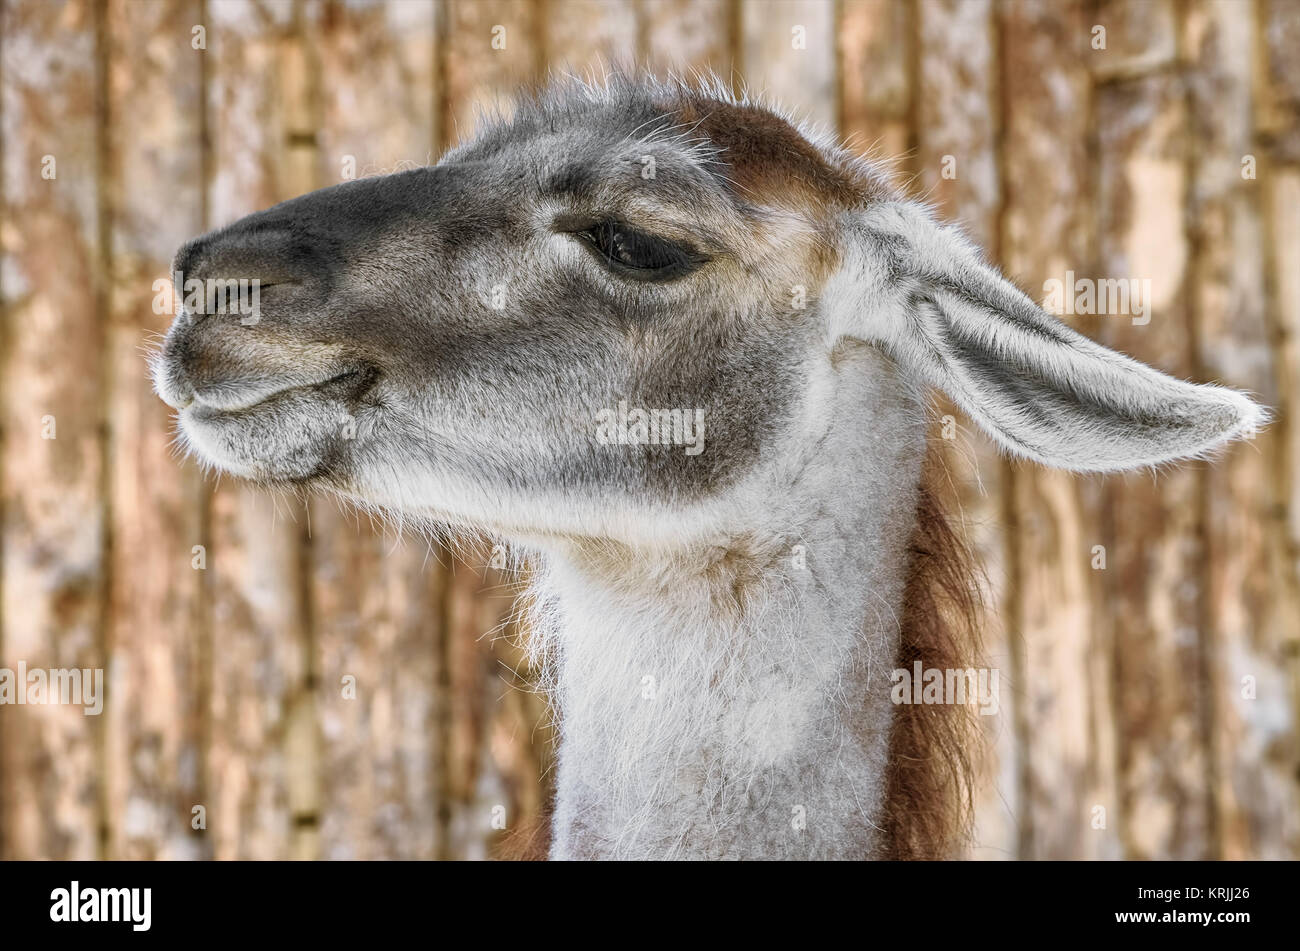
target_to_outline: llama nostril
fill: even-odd
[[[174,258],[172,275],[178,295],[197,318],[205,314],[237,312],[248,318],[260,307],[260,294],[273,288],[305,288],[309,276],[320,269],[313,267],[311,249],[286,228],[258,223],[256,214],[251,221],[199,237],[183,245]]]

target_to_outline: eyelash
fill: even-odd
[[[695,252],[665,239],[642,232],[615,220],[605,220],[573,233],[589,245],[609,268],[617,273],[637,279],[649,281],[668,280],[689,273],[706,260]]]

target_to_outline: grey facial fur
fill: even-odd
[[[738,477],[788,422],[806,373],[797,360],[821,331],[812,312],[794,309],[790,287],[801,274],[781,282],[780,250],[742,245],[772,214],[736,195],[722,167],[696,142],[656,134],[676,117],[631,85],[607,102],[543,99],[431,167],[334,186],[275,206],[186,244],[173,266],[188,279],[250,278],[262,281],[261,318],[250,327],[222,315],[181,315],[168,334],[156,375],[159,395],[180,410],[181,431],[200,455],[236,473],[267,482],[305,483],[373,499],[373,481],[422,467],[429,479],[532,497],[542,490],[610,501],[697,500]],[[610,271],[571,231],[610,216],[683,243],[709,259],[697,272],[665,284],[627,280]],[[620,404],[704,411],[710,450],[693,456],[655,446],[603,446],[593,438],[597,412]],[[454,521],[482,516],[459,503],[433,513]],[[642,177],[647,154],[656,161],[654,178]],[[542,533],[556,527],[539,523],[515,526]]]

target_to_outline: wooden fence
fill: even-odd
[[[989,662],[1003,671],[1002,712],[986,720],[990,751],[979,799],[977,857],[1300,857],[1300,446],[1295,429],[1300,388],[1300,3],[1295,0],[413,0],[343,3],[260,0],[0,0],[0,425],[0,668],[103,668],[106,681],[102,716],[71,706],[0,705],[0,858],[471,858],[491,855],[501,831],[535,823],[550,783],[551,731],[511,639],[511,587],[481,557],[465,565],[415,539],[398,539],[324,501],[265,497],[227,479],[218,484],[173,453],[168,409],[150,392],[142,349],[168,322],[152,305],[175,248],[187,238],[279,200],[347,178],[428,162],[475,126],[475,108],[546,72],[625,60],[732,75],[896,162],[897,174],[972,234],[1033,295],[1065,274],[1150,280],[1151,318],[1067,317],[1079,330],[1175,374],[1248,388],[1276,410],[1272,427],[1219,460],[1152,475],[1080,478],[1002,461],[966,423],[947,448],[966,527],[991,575]]]

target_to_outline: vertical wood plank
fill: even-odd
[[[101,607],[105,583],[101,440],[101,325],[103,297],[98,145],[100,128],[96,31],[101,25],[93,3],[50,4],[15,0],[3,8],[3,122],[6,217],[0,228],[5,280],[6,347],[0,379],[0,400],[3,404],[3,589],[4,651],[0,667],[104,669]],[[22,859],[91,859],[100,854],[100,723],[77,705],[0,705],[4,755],[6,857]]]
[[[296,522],[291,544],[296,562],[292,569],[293,586],[286,594],[291,604],[294,629],[286,634],[295,666],[288,687],[283,733],[290,826],[288,856],[297,859],[314,859],[320,856],[320,821],[323,800],[322,769],[323,745],[317,706],[319,679],[318,657],[316,647],[317,623],[311,585],[314,572],[310,499],[293,499]],[[322,124],[322,69],[317,50],[309,43],[310,11],[318,8],[302,0],[293,0],[288,28],[281,36],[277,55],[283,120],[278,151],[282,166],[277,201],[315,190],[321,183],[321,151],[318,131]]]
[[[7,148],[9,127],[6,123],[8,88],[5,78],[6,52],[3,37],[8,27],[6,6],[0,3],[0,133],[0,183],[0,369],[8,370],[9,313],[7,287],[8,244],[3,223],[11,220],[7,189]],[[11,777],[16,775],[17,759],[11,759],[12,744],[5,724],[0,720],[0,862],[12,858],[9,843],[11,838],[9,801]],[[6,514],[7,495],[5,466],[8,461],[5,437],[6,418],[0,414],[0,584],[4,580],[5,550],[3,530],[7,523]],[[0,595],[0,663],[6,662],[4,598]],[[0,399],[5,394],[0,387]]]
[[[1237,16],[1209,1],[1179,7],[1180,41],[1185,50],[1188,104],[1191,116],[1189,231],[1191,246],[1189,305],[1197,343],[1197,375],[1251,388],[1269,404],[1276,397],[1264,318],[1262,234],[1253,189],[1242,179],[1240,159],[1250,151],[1252,138],[1251,55],[1256,44],[1254,18]],[[1270,525],[1266,455],[1273,450],[1271,437],[1263,436],[1245,454],[1237,447],[1205,472],[1202,516],[1205,520],[1204,629],[1206,692],[1200,714],[1208,755],[1210,855],[1240,854],[1250,834],[1247,813],[1275,798],[1251,735],[1252,713],[1277,709],[1278,683],[1265,684],[1264,701],[1247,702],[1234,682],[1245,676],[1260,677],[1258,648],[1274,638],[1257,588],[1269,582],[1267,535]],[[1238,782],[1247,781],[1251,804],[1244,809],[1235,794]],[[1239,491],[1251,482],[1259,491]]]
[[[974,241],[993,256],[998,247],[997,212],[1001,196],[995,150],[998,128],[997,73],[992,3],[988,0],[920,0],[917,8],[919,44],[917,111],[920,183],[925,195],[946,215],[960,220]]]
[[[313,504],[314,568],[313,581],[320,661],[319,707],[325,746],[323,773],[322,856],[333,859],[426,859],[435,856],[439,834],[436,794],[435,649],[437,632],[438,565],[417,539],[397,540],[328,502]]]
[[[310,667],[307,619],[304,607],[306,514],[301,502],[226,480],[213,497],[208,565],[212,587],[213,661],[208,825],[216,858],[300,858],[310,847],[312,820],[295,823],[294,809],[303,807],[295,777],[314,765],[289,755],[292,727],[302,728],[299,705]],[[293,118],[294,12],[291,2],[256,4],[208,0],[209,89],[214,175],[211,192],[212,226],[222,225],[291,195],[293,175],[284,143]]]
[[[639,38],[637,54],[657,75],[672,70],[689,77],[693,71],[714,73],[725,82],[732,83],[734,70],[732,9],[730,0],[637,0]]]
[[[1022,464],[1016,467],[1011,490],[1015,516],[1018,597],[1012,616],[1023,643],[1025,666],[1018,693],[1032,727],[1022,736],[1026,799],[1020,806],[1027,833],[1022,858],[1118,858],[1121,850],[1115,825],[1114,724],[1111,718],[1109,648],[1105,626],[1093,613],[1092,586],[1095,513],[1081,501],[1075,475]],[[1092,221],[1087,153],[1090,86],[1085,10],[1082,2],[1048,3],[1038,0],[1010,0],[1000,7],[1004,116],[1001,173],[1008,185],[1001,226],[1002,262],[1008,274],[1041,300],[1047,280],[1065,281],[1067,272],[1090,273]],[[1093,329],[1063,316],[1085,332]]]
[[[435,775],[437,730],[433,721],[439,561],[420,537],[400,538],[329,497],[311,502],[313,619],[319,670],[317,701],[325,746],[322,767],[322,856],[341,859],[426,859],[435,856],[438,833]],[[435,72],[436,53],[435,6],[432,2],[388,2],[311,7],[310,39],[320,63],[321,96],[319,185],[422,165],[431,159],[437,134]]]
[[[1164,473],[1156,480],[1149,472],[1111,477],[1104,483],[1103,498],[1110,520],[1106,570],[1100,580],[1114,638],[1122,836],[1127,858],[1192,858],[1205,856],[1210,846],[1210,816],[1206,780],[1208,764],[1199,711],[1205,702],[1201,572],[1204,550],[1200,512],[1203,467],[1192,463]],[[1181,84],[1172,72],[1112,80],[1107,67],[1097,90],[1095,115],[1099,224],[1098,278],[1149,281],[1149,322],[1126,314],[1095,317],[1099,341],[1178,377],[1191,378],[1194,367],[1188,300],[1189,247],[1185,209],[1187,186],[1188,113]],[[1129,37],[1144,35],[1151,50],[1165,50],[1173,23],[1158,20],[1150,32],[1125,17],[1147,17],[1149,10],[1136,5],[1114,10],[1112,21]]]
[[[571,74],[599,79],[613,66],[629,67],[637,58],[638,29],[636,0],[548,0],[543,19],[545,35],[544,47],[547,72],[553,75]]]
[[[1095,54],[1089,62],[1097,78],[1112,80],[1130,78],[1173,66],[1177,53],[1177,39],[1175,5],[1171,0],[1098,0],[1092,10],[1089,38],[1091,48]],[[1105,32],[1094,37],[1092,30],[1102,27]]]
[[[998,253],[998,219],[1001,197],[996,157],[998,74],[994,59],[995,31],[992,3],[983,1],[921,0],[914,9],[915,90],[912,113],[917,191],[947,219],[958,223],[995,259]],[[1009,470],[989,441],[947,401],[939,401],[939,418],[952,417],[947,430],[956,436],[939,442],[959,526],[987,575],[983,664],[999,670],[1001,700],[998,715],[979,718],[987,741],[976,805],[976,855],[1015,855],[1022,798],[1015,747],[1024,739],[1022,661],[1016,647],[1018,635],[1003,597],[1015,559],[1006,550],[1007,534],[1013,531],[1014,511],[1006,502]]]
[[[1287,854],[1285,835],[1260,836],[1264,829],[1285,829],[1295,801],[1295,777],[1281,749],[1270,750],[1273,725],[1290,722],[1291,699],[1285,675],[1287,629],[1296,625],[1296,605],[1268,593],[1282,578],[1272,561],[1286,532],[1271,490],[1272,455],[1278,450],[1274,434],[1265,432],[1250,445],[1236,447],[1206,471],[1206,672],[1210,687],[1201,719],[1211,755],[1209,776],[1216,857],[1278,856]],[[1207,1],[1180,7],[1187,57],[1194,140],[1191,150],[1192,305],[1199,376],[1252,390],[1269,406],[1278,398],[1264,299],[1264,238],[1258,177],[1243,177],[1243,158],[1253,150],[1252,56],[1259,45],[1255,20],[1229,2]]]
[[[1267,640],[1252,636],[1260,682],[1268,685],[1241,718],[1249,727],[1250,739],[1237,754],[1243,760],[1252,753],[1265,763],[1255,768],[1292,777],[1289,804],[1274,781],[1266,780],[1267,796],[1254,797],[1249,769],[1231,762],[1222,770],[1221,783],[1232,783],[1242,804],[1235,810],[1224,808],[1224,855],[1235,856],[1244,837],[1248,854],[1294,858],[1300,851],[1300,790],[1293,780],[1300,760],[1300,585],[1300,438],[1296,435],[1300,412],[1300,217],[1295,210],[1300,207],[1300,8],[1293,4],[1271,1],[1255,6],[1259,14],[1251,89],[1255,123],[1255,155],[1259,162],[1259,206],[1262,214],[1265,308],[1275,381],[1274,422],[1259,439],[1262,451],[1271,445],[1269,478],[1275,507],[1267,599],[1273,605]],[[1240,681],[1222,685],[1231,691],[1238,713],[1243,706]],[[1287,712],[1279,711],[1277,701],[1284,693],[1289,701]],[[1223,749],[1230,749],[1232,721]]]
[[[913,143],[911,121],[915,95],[913,61],[913,6],[904,0],[844,0],[840,8],[837,53],[840,65],[840,132],[860,151],[894,167],[899,178],[914,171],[908,153]]]
[[[192,829],[192,806],[202,803],[201,775],[203,704],[199,619],[201,575],[195,568],[194,546],[201,545],[200,493],[204,491],[196,464],[179,464],[173,446],[171,413],[152,391],[142,353],[166,329],[172,315],[170,294],[155,292],[154,281],[170,282],[170,260],[179,244],[203,230],[202,170],[201,51],[191,48],[192,27],[201,22],[201,5],[193,0],[171,0],[161,3],[115,0],[107,10],[109,66],[108,98],[113,266],[108,336],[112,534],[114,539],[109,627],[113,699],[106,718],[105,772],[108,785],[108,856],[127,859],[192,858],[208,855],[206,834]]]
[[[1290,165],[1275,168],[1267,185],[1266,225],[1270,251],[1267,260],[1270,276],[1272,308],[1279,391],[1273,435],[1278,444],[1273,480],[1281,509],[1280,514],[1286,528],[1285,537],[1278,541],[1278,579],[1270,594],[1279,598],[1279,609],[1289,621],[1281,640],[1284,656],[1283,679],[1291,701],[1287,722],[1271,721],[1266,732],[1268,757],[1286,766],[1294,776],[1296,762],[1300,761],[1300,643],[1294,619],[1300,615],[1300,514],[1300,439],[1297,435],[1297,422],[1300,418],[1300,218],[1294,212],[1300,205],[1300,167]],[[1291,859],[1300,854],[1300,838],[1294,824],[1300,810],[1293,802],[1280,828],[1269,824],[1267,836],[1283,840],[1275,845]]]
[[[510,95],[521,85],[538,80],[543,74],[543,53],[539,37],[543,29],[540,5],[524,0],[495,0],[487,4],[472,0],[443,0],[440,8],[443,26],[440,57],[440,115],[444,117],[440,145],[445,148],[472,137],[480,112],[498,110],[508,105]]]
[[[827,0],[770,0],[766,2],[741,0],[741,45],[742,77],[750,93],[790,111],[799,121],[806,121],[832,133],[836,132],[839,115],[835,49],[836,39],[835,5]]]
[[[471,545],[448,569],[442,618],[446,646],[444,660],[448,681],[446,772],[444,788],[449,853],[460,859],[485,859],[507,840],[503,833],[531,834],[543,819],[543,800],[549,793],[547,770],[552,754],[542,709],[520,702],[522,685],[512,674],[523,659],[505,638],[510,632],[503,626],[511,604],[510,592],[502,587],[503,575],[491,567],[489,550]]]

